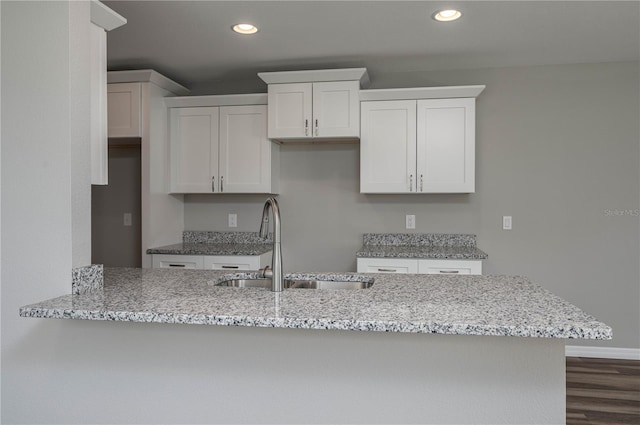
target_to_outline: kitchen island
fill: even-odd
[[[211,357],[221,364],[213,368],[221,384],[219,397],[245,393],[255,404],[250,412],[242,412],[246,422],[371,422],[382,423],[563,423],[565,402],[564,375],[564,340],[569,338],[611,339],[611,328],[522,276],[438,276],[431,275],[339,274],[332,278],[344,279],[374,278],[373,287],[357,290],[325,290],[289,289],[277,294],[263,288],[232,288],[215,286],[221,281],[253,274],[231,274],[220,271],[122,269],[105,269],[104,286],[84,295],[68,295],[20,308],[20,315],[24,317],[218,325],[210,335],[218,349]],[[233,421],[222,409],[212,416],[211,422]],[[295,278],[332,277],[326,276],[295,274]],[[279,408],[271,406],[268,400],[278,400]],[[240,326],[244,329],[235,331],[227,326]]]

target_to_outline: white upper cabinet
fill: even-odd
[[[361,193],[407,193],[413,191],[415,182],[416,154],[416,103],[413,99],[408,101],[396,101],[362,102],[361,109],[362,114],[361,137]]]
[[[108,84],[107,88],[108,108],[108,136],[112,138],[142,137],[141,114],[141,83],[120,83],[118,84]]]
[[[443,99],[421,100],[417,101],[417,168],[416,175],[418,176],[416,190],[420,192],[433,193],[474,193],[475,186],[475,99],[462,98],[460,99]]]
[[[410,97],[428,97],[433,94],[440,96],[448,94],[446,88],[420,89],[380,90],[362,91],[360,96],[367,100],[361,102],[361,193],[473,193],[475,189],[475,98],[485,86],[450,87],[452,96],[475,96],[444,99],[406,99]]]
[[[108,185],[108,137],[107,124],[108,120],[107,107],[107,32],[126,24],[127,20],[100,2],[93,0],[90,4],[90,16],[91,22],[88,36],[90,40],[91,50],[90,76],[91,84],[91,108],[90,115],[91,137],[91,184],[100,185]]]
[[[171,108],[170,113],[171,167],[171,193],[211,193],[219,190],[218,171],[219,125],[219,107],[199,107],[197,108]]]
[[[268,83],[268,138],[284,142],[291,141],[357,140],[360,136],[360,116],[359,93],[360,87],[368,82],[368,76],[364,68],[347,69],[259,73],[260,78]]]
[[[219,155],[218,159],[221,191],[235,193],[270,193],[272,189],[271,180],[272,148],[274,144],[266,137],[267,115],[267,108],[263,105],[249,105],[247,106],[229,106],[220,108],[220,120]]]
[[[267,137],[267,105],[235,105],[237,106],[169,107],[170,123],[170,157],[171,193],[277,193],[279,166],[279,146],[271,142]],[[212,96],[207,96],[207,103],[197,98],[168,98],[166,104],[203,103],[216,104],[228,97],[221,96],[219,100]]]

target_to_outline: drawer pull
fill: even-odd
[[[223,269],[237,269],[240,267],[238,266],[232,266],[224,265],[220,267]]]
[[[392,269],[378,268],[378,271],[381,272],[394,272],[398,271],[396,269]]]
[[[460,272],[457,270],[448,270],[450,271],[444,270],[439,270],[439,273],[442,274],[457,274]]]
[[[184,268],[185,266],[185,264],[169,264],[168,266],[172,268]]]

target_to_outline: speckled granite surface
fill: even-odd
[[[258,232],[227,232],[205,231],[183,231],[183,243],[200,243],[223,244],[272,244],[271,233],[268,239],[263,239],[260,237]]]
[[[103,264],[94,264],[83,267],[79,267],[72,269],[72,294],[77,295],[93,292],[97,290],[101,290],[103,286]]]
[[[264,239],[260,238],[257,232],[225,232],[203,231],[183,231],[183,242],[175,244],[147,249],[147,254],[191,255],[231,255],[242,256],[261,255],[272,250],[273,243],[269,234],[269,239]]]
[[[146,254],[162,254],[185,255],[230,255],[243,256],[260,255],[272,250],[272,244],[227,243],[179,243],[171,245],[148,249]]]
[[[412,258],[435,259],[476,260],[487,259],[488,255],[476,247],[476,236],[468,234],[400,234],[366,233],[363,237],[364,244],[356,254],[357,258]]]
[[[524,277],[504,276],[461,276],[382,274],[363,274],[376,279],[372,288],[357,290],[332,290],[288,289],[279,294],[260,288],[242,288],[218,287],[214,285],[230,276],[223,271],[139,269],[122,269],[106,268],[104,290],[84,295],[69,295],[22,307],[19,315],[26,317],[220,325],[318,329],[334,329],[368,331],[562,338],[611,339],[611,328]]]

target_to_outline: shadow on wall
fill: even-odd
[[[115,267],[141,267],[141,159],[140,142],[137,138],[137,143],[129,141],[123,144],[113,144],[110,140],[109,151],[109,184],[105,186],[92,185],[92,263]]]

